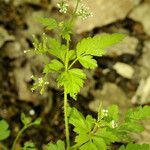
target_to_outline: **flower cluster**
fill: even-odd
[[[57,3],[57,5],[60,10],[58,10],[62,13],[67,13],[68,7],[69,5],[63,0],[61,2]]]
[[[82,17],[83,20],[89,18],[87,17],[92,17],[93,15],[93,13],[89,11],[89,8],[82,4],[80,8],[81,9],[78,9],[76,13],[77,15]]]
[[[108,116],[108,110],[107,109],[103,109],[102,111],[104,116]]]
[[[116,122],[113,120],[111,122],[112,128],[114,128],[118,126]]]

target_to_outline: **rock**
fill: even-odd
[[[16,85],[18,92],[18,99],[21,100],[29,102],[34,102],[36,101],[36,97],[35,96],[28,87],[27,84],[27,80],[28,82],[32,79],[30,78],[32,74],[31,72],[30,65],[26,65],[25,68],[16,68],[14,71],[14,75],[16,83]]]
[[[83,21],[84,20],[79,19],[77,20],[76,27],[75,29],[77,33],[81,33],[87,31],[89,31],[96,27],[101,27],[105,25],[107,25],[114,22],[118,20],[120,20],[124,19],[127,15],[140,1],[141,0],[107,0],[107,3],[106,0],[97,0],[93,2],[93,0],[87,0],[89,1],[84,1],[82,2],[86,4],[85,5],[89,7],[91,12],[93,12],[93,17],[91,17]]]
[[[87,78],[85,81],[84,87],[82,88],[80,94],[85,97],[88,97],[89,90],[90,92],[93,88],[94,90],[95,82],[97,82],[93,79],[94,73],[96,71],[92,70],[84,70],[85,74],[86,72]]]
[[[133,67],[132,67],[129,65],[124,63],[118,62],[113,66],[114,71],[115,69],[117,73],[125,78],[131,79],[133,77],[134,71]]]
[[[17,58],[23,55],[23,54],[20,43],[15,41],[16,42],[10,42],[5,45],[3,50],[4,50],[2,54],[3,57],[8,57],[12,59]]]
[[[14,7],[15,6],[23,5],[25,3],[29,3],[38,5],[39,3],[40,5],[40,0],[14,0],[13,3]]]
[[[132,99],[132,103],[135,104],[145,104],[150,103],[150,75],[147,79],[143,79],[141,80],[138,88],[135,94]]]
[[[11,35],[9,35],[7,31],[2,27],[0,27],[0,49],[6,41],[11,41],[15,39],[15,37]]]
[[[121,43],[120,41],[120,43],[108,48],[107,51],[107,55],[109,56],[113,56],[111,57],[115,56],[119,56],[123,54],[128,54],[135,55],[136,53],[136,48],[138,44],[138,39],[134,37],[127,36]]]
[[[138,63],[137,61],[138,65],[136,69],[136,72],[135,73],[138,79],[147,78],[150,74],[150,41],[145,41],[144,44],[143,53],[141,57],[138,61]]]
[[[93,111],[97,112],[100,102],[102,102],[103,107],[106,108],[106,107],[114,104],[118,105],[119,109],[122,110],[121,112],[123,116],[124,113],[128,108],[131,104],[130,100],[126,97],[125,93],[116,85],[112,83],[106,82],[104,85],[102,90],[98,89],[99,90],[94,90],[91,92],[94,97],[94,100],[89,103],[89,108]]]
[[[129,15],[130,18],[136,21],[141,22],[144,28],[145,32],[149,35],[150,35],[150,1],[148,0],[145,1],[145,2],[134,9],[133,10]]]

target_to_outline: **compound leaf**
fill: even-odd
[[[36,150],[35,145],[33,142],[29,141],[27,142],[25,142],[24,147],[23,146],[22,150]]]
[[[64,86],[64,89],[65,87],[67,93],[70,94],[71,97],[75,99],[76,99],[76,96],[78,92],[79,92],[81,87],[83,87],[84,80],[82,80],[86,78],[86,77],[85,73],[80,69],[74,68],[75,69],[71,69],[66,72],[66,71],[60,74],[60,75],[57,80],[58,82],[58,86]]]

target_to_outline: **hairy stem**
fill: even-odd
[[[64,110],[65,124],[65,128],[66,136],[67,150],[70,150],[70,142],[69,129],[69,123],[68,116],[68,112],[67,107],[68,109],[67,97],[67,93],[65,88],[64,91]]]
[[[22,128],[17,135],[13,143],[11,150],[15,150],[15,147],[18,140],[24,131],[29,127],[35,124],[31,123],[27,125]]]

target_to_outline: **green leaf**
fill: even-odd
[[[119,149],[120,150],[150,150],[150,145],[148,144],[141,144],[143,145],[130,143],[125,147],[123,144]]]
[[[119,110],[117,105],[111,105],[113,106],[109,106],[108,109],[108,117],[112,119],[110,120],[114,120],[117,121],[119,117]]]
[[[65,150],[65,145],[63,141],[59,140],[58,140],[56,144],[50,143],[46,145],[46,149],[44,150]]]
[[[118,43],[121,41],[125,38],[125,35],[123,34],[103,34],[99,36],[94,36],[92,39],[91,37],[83,39],[82,41],[77,44],[77,49],[76,47],[77,53],[77,57],[80,57],[82,55],[89,55],[87,54],[94,56],[103,56],[106,52],[106,48]]]
[[[9,128],[9,124],[4,120],[0,120],[0,141],[4,140],[8,138],[10,134],[10,130],[7,128]]]
[[[67,51],[67,47],[65,45],[61,45],[61,43],[57,40],[53,38],[48,38],[49,49],[48,52],[55,56],[64,62],[66,53]]]
[[[127,113],[125,117],[125,121],[129,122],[130,121],[135,121],[133,120],[138,121],[145,119],[150,118],[150,106],[145,106],[143,107],[139,107],[134,110],[132,109],[130,109]]]
[[[43,33],[42,37],[42,41],[40,42],[35,35],[34,37],[33,35],[33,44],[34,48],[33,52],[36,54],[45,54],[43,53],[47,52],[48,48],[47,50],[47,38],[45,33]]]
[[[79,148],[81,150],[98,150],[97,146],[91,141],[88,142],[84,144],[84,145]]]
[[[62,38],[67,39],[65,40],[70,41],[70,34],[72,33],[71,29],[72,31],[72,23],[71,25],[70,21],[65,21],[67,22],[61,22],[60,25],[60,36],[62,36]]]
[[[54,29],[58,27],[57,21],[53,18],[38,18],[38,21],[45,27],[47,28],[45,29],[50,29],[48,30]]]
[[[40,125],[42,121],[42,119],[41,118],[37,118],[33,123],[35,124],[33,125]]]
[[[27,116],[23,113],[21,113],[21,121],[24,125],[28,125],[30,122],[31,124],[32,118]]]
[[[118,138],[115,134],[115,133],[110,130],[109,130],[106,128],[99,128],[95,134],[96,136],[102,138],[105,142],[107,145],[108,145],[117,141],[118,139]]]
[[[98,148],[98,150],[106,150],[107,148],[106,144],[104,140],[105,139],[103,139],[99,137],[93,137],[93,142]]]
[[[81,63],[83,67],[88,68],[89,68],[93,69],[97,67],[97,63],[95,59],[93,59],[93,57],[89,55],[90,56],[86,56],[80,57],[78,59],[80,63]]]
[[[77,57],[76,56],[75,50],[70,50],[68,53],[69,61],[73,60]]]
[[[29,141],[27,142],[25,142],[24,147],[23,146],[22,150],[36,150],[35,145],[33,142]]]
[[[86,77],[85,73],[80,69],[74,68],[75,69],[71,69],[66,72],[66,71],[61,73],[57,80],[58,82],[58,86],[64,86],[64,89],[65,87],[67,93],[70,94],[71,97],[75,99],[76,99],[76,96],[78,92],[79,92],[81,87],[83,87],[84,80],[82,80],[86,78]]]
[[[79,134],[82,133],[89,133],[93,127],[95,122],[96,122],[95,119],[91,118],[93,117],[89,115],[85,118],[84,117],[76,108],[72,108],[70,114],[69,119],[69,123],[73,125],[74,125],[74,131]]]
[[[47,74],[51,72],[57,72],[61,70],[64,66],[61,62],[56,59],[55,59],[51,61],[51,63],[45,65],[43,72]]]

